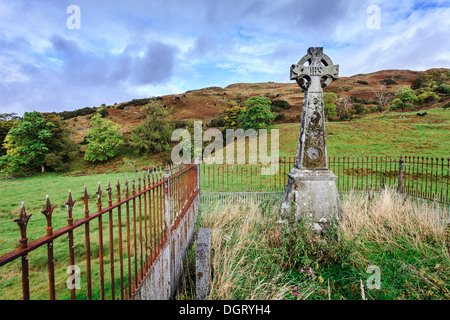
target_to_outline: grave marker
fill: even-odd
[[[295,203],[295,216],[296,220],[302,217],[309,219],[316,230],[320,231],[328,226],[334,217],[341,217],[342,209],[335,181],[337,177],[329,170],[327,157],[323,89],[339,76],[339,66],[334,64],[328,56],[323,53],[323,48],[319,47],[308,48],[308,53],[295,65],[291,66],[290,79],[296,81],[299,86],[305,90],[305,95],[295,166],[288,174],[289,178],[282,201],[282,211],[286,212],[290,207],[291,203]]]

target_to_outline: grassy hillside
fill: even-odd
[[[450,112],[441,108],[428,109],[425,117],[417,116],[417,112],[369,114],[358,120],[346,122],[326,122],[328,156],[334,157],[341,156],[356,156],[371,155],[375,156],[388,155],[408,155],[442,157],[449,158],[450,142],[449,136],[450,128]],[[298,140],[300,123],[290,123],[273,126],[280,130],[280,155],[285,156],[295,156]]]

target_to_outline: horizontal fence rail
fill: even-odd
[[[400,188],[402,193],[450,205],[449,190],[449,179],[450,159],[410,156],[393,157],[389,156],[363,156],[361,157],[329,157],[328,161],[329,167],[337,177],[336,183],[339,192],[360,191],[376,191],[388,187],[396,189]],[[201,185],[201,193],[203,198],[211,198],[213,194],[231,194],[240,193],[244,194],[261,193],[283,193],[288,178],[287,174],[294,166],[296,157],[280,157],[278,165],[278,169],[274,175],[261,175],[261,169],[270,167],[260,164],[204,164],[200,165]]]
[[[67,226],[53,231],[52,214],[55,208],[47,197],[43,213],[46,220],[46,235],[29,243],[27,236],[27,227],[33,214],[27,214],[24,203],[21,205],[19,218],[15,220],[20,230],[20,247],[0,257],[0,265],[3,274],[13,274],[10,278],[3,281],[0,291],[12,286],[13,282],[18,280],[16,274],[20,274],[22,286],[22,299],[27,300],[33,298],[34,290],[38,299],[82,299],[121,300],[132,299],[136,294],[144,278],[168,241],[168,228],[175,229],[198,194],[198,165],[190,165],[183,168],[167,167],[165,171],[158,169],[148,169],[139,174],[137,179],[133,176],[131,184],[127,177],[123,188],[118,179],[115,189],[115,200],[113,204],[113,187],[109,184],[103,191],[99,183],[96,193],[96,213],[90,213],[89,202],[90,196],[85,186],[82,197],[83,205],[77,207],[70,190],[65,204],[68,213]],[[84,218],[74,221],[72,211],[83,209]],[[47,273],[48,289],[42,287],[42,273]],[[106,190],[107,206],[101,201]],[[35,279],[40,283],[29,284]],[[167,221],[166,214],[171,218]],[[45,271],[40,265],[46,266]]]

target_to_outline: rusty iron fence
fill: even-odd
[[[339,193],[359,191],[360,192],[381,190],[387,186],[408,195],[445,204],[450,204],[449,191],[449,180],[450,158],[441,158],[410,156],[393,157],[389,156],[368,156],[346,157],[329,157],[328,162],[329,167],[337,177],[336,183]],[[271,165],[253,164],[202,164],[200,169],[201,179],[201,195],[203,199],[203,203],[236,196],[260,199],[280,199],[288,179],[287,173],[294,167],[296,157],[280,157],[278,164],[278,169],[271,175],[261,175],[261,169],[266,169]]]
[[[131,187],[127,177],[123,191],[119,179],[115,187],[116,199],[113,203],[113,188],[109,182],[106,189],[107,197],[107,205],[102,204],[102,190],[99,182],[95,195],[97,200],[95,213],[90,213],[89,202],[90,196],[85,186],[82,198],[84,204],[77,207],[70,190],[65,205],[68,213],[67,226],[53,231],[52,214],[55,208],[51,203],[48,195],[42,212],[46,220],[46,234],[38,239],[29,243],[27,236],[27,227],[33,214],[27,214],[24,204],[21,205],[19,218],[15,220],[20,229],[20,247],[0,257],[0,267],[4,268],[15,263],[7,272],[12,274],[21,272],[22,297],[25,301],[34,297],[30,292],[37,288],[39,299],[80,299],[121,300],[132,299],[136,294],[143,280],[167,243],[169,229],[175,230],[199,192],[198,183],[198,165],[190,165],[183,168],[166,167],[164,171],[160,169],[143,170],[137,179],[133,176]],[[40,253],[47,269],[30,267],[29,257],[46,247],[46,253]],[[47,273],[48,289],[42,288],[42,281],[29,286],[35,274]],[[84,218],[74,221],[73,210],[84,210]],[[80,268],[85,276],[83,290],[80,285]],[[5,284],[0,290],[12,290],[10,285]],[[56,246],[61,246],[56,254]],[[46,297],[42,296],[43,292],[47,292]]]

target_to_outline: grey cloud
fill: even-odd
[[[53,36],[51,41],[53,45],[54,53],[58,55],[63,55],[65,62],[63,76],[68,83],[74,84],[82,86],[88,84],[97,86],[116,84],[122,82],[130,82],[138,85],[163,83],[171,78],[174,69],[176,48],[161,42],[152,42],[148,44],[145,53],[143,57],[136,56],[143,44],[132,44],[123,52],[119,54],[100,53],[96,54],[92,52],[82,51],[76,43],[57,36]]]
[[[347,14],[350,10],[352,4],[350,1],[336,0],[324,0],[320,1],[310,0],[305,0],[301,1],[293,1],[277,10],[274,14],[281,22],[283,18],[294,33],[302,34],[306,37],[320,33],[323,35],[330,34],[341,21],[345,21]]]
[[[137,84],[155,84],[164,82],[170,79],[174,71],[176,49],[173,47],[160,42],[153,42],[148,47],[144,57],[140,58],[136,58],[135,65],[135,74],[134,78]]]

